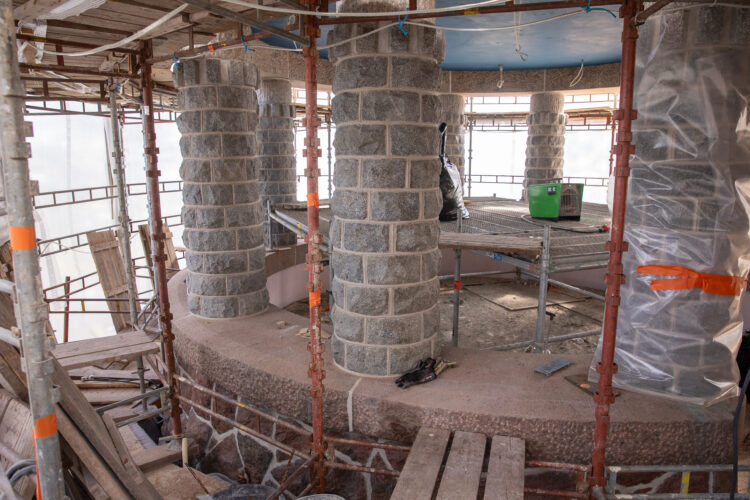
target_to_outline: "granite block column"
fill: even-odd
[[[564,137],[567,115],[563,114],[564,96],[558,93],[538,93],[531,96],[530,111],[526,121],[528,129],[523,197],[525,200],[527,186],[534,184],[543,184],[563,176]]]
[[[625,237],[630,247],[623,257],[624,281],[617,331],[615,385],[642,392],[657,393],[703,406],[736,394],[739,373],[734,359],[742,337],[743,321],[739,306],[745,289],[741,285],[728,294],[718,294],[710,279],[705,285],[678,287],[662,291],[649,289],[654,279],[673,280],[670,276],[640,272],[637,266],[677,266],[712,275],[748,277],[750,244],[748,213],[750,202],[750,16],[748,9],[709,5],[655,16],[642,26],[637,48],[635,98],[638,117],[633,123],[633,145]]]
[[[343,369],[362,374],[386,376],[400,374],[415,368],[419,360],[437,354],[439,318],[437,304],[439,289],[437,273],[440,260],[438,215],[441,207],[438,123],[441,116],[439,63],[445,54],[444,38],[432,28],[409,26],[407,36],[394,27],[337,47],[331,51],[335,66],[333,111],[336,157],[334,176],[335,190],[332,202],[334,218],[331,231],[334,305],[332,312],[334,331],[332,346],[334,362]],[[407,8],[408,1],[378,2],[344,1],[340,9],[351,11],[394,10]],[[339,41],[371,31],[381,25],[376,22],[356,25],[336,25],[330,41]]]
[[[465,126],[466,122],[464,97],[459,94],[441,94],[440,98],[442,106],[442,116],[440,121],[447,123],[446,140],[446,154],[453,164],[457,166],[461,174],[462,181],[463,183],[465,173],[464,169],[465,163],[465,149],[464,144],[466,132]]]
[[[174,77],[178,92],[178,104],[181,112],[177,119],[178,128],[181,133],[180,146],[183,158],[180,174],[184,182],[183,197],[184,243],[186,247],[188,306],[193,314],[209,318],[231,318],[251,315],[264,311],[268,304],[268,293],[266,289],[265,252],[263,237],[263,215],[259,197],[255,132],[258,120],[258,108],[255,90],[260,79],[256,66],[241,61],[202,58],[179,62]]]
[[[263,209],[267,211],[268,203],[272,207],[278,203],[290,203],[296,201],[296,164],[293,127],[294,123],[295,109],[292,103],[291,83],[284,79],[263,79],[257,93],[260,117],[257,132],[259,177],[260,183],[260,197]],[[265,234],[267,248],[275,248],[294,245],[297,240],[296,234],[271,219]]]

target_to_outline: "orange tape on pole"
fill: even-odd
[[[56,413],[53,413],[47,416],[37,419],[33,431],[33,435],[35,439],[43,439],[54,435],[57,431]]]
[[[319,290],[317,291],[311,292],[309,295],[309,307],[311,308],[315,307],[320,306],[321,302],[321,295]]]
[[[459,281],[454,281],[454,285],[455,289],[460,290],[461,288],[461,282]]]
[[[34,227],[12,226],[9,228],[10,236],[11,250],[27,250],[36,248],[36,239]]]
[[[728,275],[721,275],[698,272],[682,266],[671,266],[651,265],[649,266],[638,266],[637,271],[642,274],[665,276],[675,276],[675,279],[655,279],[650,284],[650,289],[654,291],[675,290],[693,289],[700,288],[707,293],[730,296],[738,296],[747,288],[747,278]]]
[[[317,193],[308,193],[307,196],[307,206],[314,207],[318,207],[319,205],[319,197]]]

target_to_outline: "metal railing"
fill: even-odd
[[[715,499],[729,499],[729,492],[719,493],[715,491],[715,473],[732,473],[733,468],[732,464],[703,464],[701,465],[643,465],[621,466],[608,466],[606,491],[604,498],[611,500],[627,499],[632,500],[692,499],[710,500]],[[624,492],[618,493],[618,476],[624,474],[647,474],[653,473],[665,475],[674,474],[680,474],[680,491],[671,493],[664,492],[660,493],[628,493]],[[692,473],[708,473],[707,492],[689,492]],[[750,500],[750,483],[744,493],[736,493],[734,497],[737,500]],[[750,465],[739,464],[738,470],[742,472],[750,472]]]
[[[113,199],[117,198],[117,186],[113,185],[103,186],[80,188],[45,192],[34,195],[33,200],[34,204],[34,208],[38,209],[105,200]],[[183,180],[175,180],[173,181],[160,181],[160,193],[182,192],[183,187]],[[126,192],[127,196],[146,195],[146,183],[132,183],[126,185]]]

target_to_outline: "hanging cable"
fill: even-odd
[[[46,54],[55,55],[60,55],[68,57],[81,57],[96,54],[100,52],[118,48],[137,40],[165,24],[165,23],[178,15],[188,7],[188,4],[183,4],[168,13],[148,26],[129,36],[119,41],[92,49],[79,52],[61,52],[48,50],[37,47],[35,49]]]
[[[520,24],[521,16],[520,12],[514,12],[515,42],[515,51],[519,56],[521,60],[525,62],[529,55],[521,50],[520,37]]]
[[[411,11],[406,10],[402,11],[372,12],[323,12],[317,11],[313,14],[317,17],[330,17],[334,18],[349,17],[364,17],[403,16],[409,14],[433,14],[449,12],[457,12],[469,10],[487,6],[505,4],[510,0],[487,0],[482,2],[439,8],[426,9]],[[241,0],[222,0],[227,3],[263,11],[274,12],[284,14],[312,15],[311,11],[300,10],[282,7],[274,7],[248,2]]]
[[[577,85],[582,79],[584,68],[584,61],[582,58],[580,67],[577,73],[571,81],[569,85],[570,89],[571,88]]]
[[[503,65],[500,65],[499,67],[500,77],[497,83],[497,88],[500,89],[502,88],[504,84]]]

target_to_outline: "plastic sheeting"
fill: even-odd
[[[750,209],[750,29],[750,9],[719,6],[683,9],[678,5],[649,20],[642,28],[638,43],[635,91],[638,118],[633,124],[633,140],[637,151],[632,155],[625,237],[630,246],[623,258],[625,280],[618,321],[615,360],[619,368],[613,380],[616,387],[668,397],[705,406],[736,394],[739,375],[735,360],[743,330],[739,304],[750,265],[750,238],[748,220]],[[664,268],[638,270],[638,266],[682,266],[675,274],[706,273],[722,277],[708,277],[704,275],[682,280]],[[599,378],[594,368],[601,355],[601,341],[589,374],[592,380]],[[651,285],[653,280],[667,280],[663,286]]]

